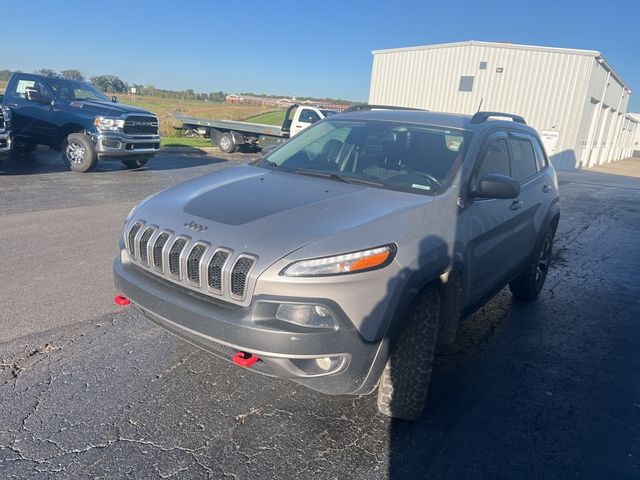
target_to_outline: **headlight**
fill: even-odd
[[[6,107],[0,107],[2,110],[4,117],[5,127],[8,128],[11,126],[12,114],[12,112],[10,108]]]
[[[320,276],[335,275],[367,271],[385,267],[392,261],[395,255],[396,249],[395,245],[388,245],[370,249],[329,257],[298,261],[290,265],[283,270],[282,274],[288,276],[296,276],[300,277],[311,276]]]
[[[97,116],[94,120],[94,124],[99,130],[108,131],[115,131],[119,129],[124,127],[124,120],[116,117],[111,117]]]

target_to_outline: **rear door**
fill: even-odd
[[[514,265],[514,258],[519,256],[520,247],[519,242],[517,212],[512,206],[520,199],[487,199],[475,198],[460,216],[465,229],[468,242],[466,261],[470,283],[465,304],[475,303],[492,293],[507,280]],[[490,173],[511,176],[508,141],[507,132],[501,131],[491,135],[487,140],[476,162],[470,182],[470,188],[476,188],[480,180]]]
[[[13,81],[9,89],[6,93],[7,98],[6,103],[13,112],[13,128],[16,139],[39,144],[51,144],[53,131],[51,119],[53,112],[51,104],[27,100],[27,90],[34,90],[40,93],[40,97],[52,99],[53,95],[50,89],[40,78],[29,75],[22,75]]]
[[[518,239],[521,249],[518,253],[517,267],[529,259],[540,236],[540,231],[544,224],[545,217],[554,198],[553,194],[555,182],[542,148],[537,138],[526,133],[511,131],[509,135],[509,142],[512,176],[520,182],[521,192],[519,199],[520,205],[517,211],[518,229]]]

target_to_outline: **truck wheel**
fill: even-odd
[[[411,421],[416,420],[421,416],[426,399],[433,363],[439,325],[440,300],[438,289],[432,286],[423,291],[415,300],[409,311],[407,321],[396,343],[392,346],[390,355],[379,381],[377,402],[378,408],[381,413],[390,417]]]
[[[36,144],[21,142],[15,141],[12,146],[13,151],[19,153],[28,153],[32,152],[36,150],[37,146]]]
[[[64,140],[61,148],[63,160],[70,170],[83,173],[91,170],[97,165],[97,156],[93,144],[87,135],[79,133],[71,133]]]
[[[145,166],[149,159],[147,158],[139,158],[137,159],[133,159],[121,160],[121,161],[125,166],[128,169],[132,169],[141,168]]]
[[[230,133],[222,133],[219,138],[218,145],[221,151],[228,154],[233,153],[237,148],[235,140]]]
[[[539,246],[534,258],[520,275],[508,284],[514,297],[519,300],[534,300],[539,294],[545,282],[550,264],[552,253],[553,240],[555,232],[554,227],[549,227]]]

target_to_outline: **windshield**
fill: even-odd
[[[49,79],[48,81],[55,94],[60,98],[64,100],[87,100],[110,101],[108,97],[91,85],[85,82],[62,79]]]
[[[332,180],[366,184],[372,186],[421,194],[437,194],[444,190],[455,174],[472,136],[468,131],[433,126],[375,121],[357,121],[329,119],[321,122],[299,134],[263,159],[257,165],[301,174],[321,176]]]

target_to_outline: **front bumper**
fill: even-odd
[[[12,139],[11,130],[6,130],[8,131],[4,131],[0,132],[0,155],[3,154],[10,152],[12,143]]]
[[[91,135],[98,157],[101,160],[112,158],[119,159],[132,156],[139,157],[151,157],[160,150],[160,135],[148,136],[131,136],[116,132],[102,132]]]
[[[233,305],[188,290],[153,275],[130,263],[126,254],[121,254],[114,261],[115,284],[118,291],[130,299],[135,308],[152,321],[174,334],[221,358],[231,361],[234,354],[239,351],[251,353],[259,357],[260,361],[253,366],[252,370],[267,375],[287,378],[314,390],[329,394],[365,394],[373,390],[386,359],[387,341],[366,342],[338,305],[328,299],[290,298],[256,296],[248,307]],[[305,303],[320,304],[330,309],[338,324],[338,329],[317,331],[281,322],[273,318],[274,305],[279,303]],[[342,357],[342,365],[329,373],[322,373],[309,368],[316,359]]]

